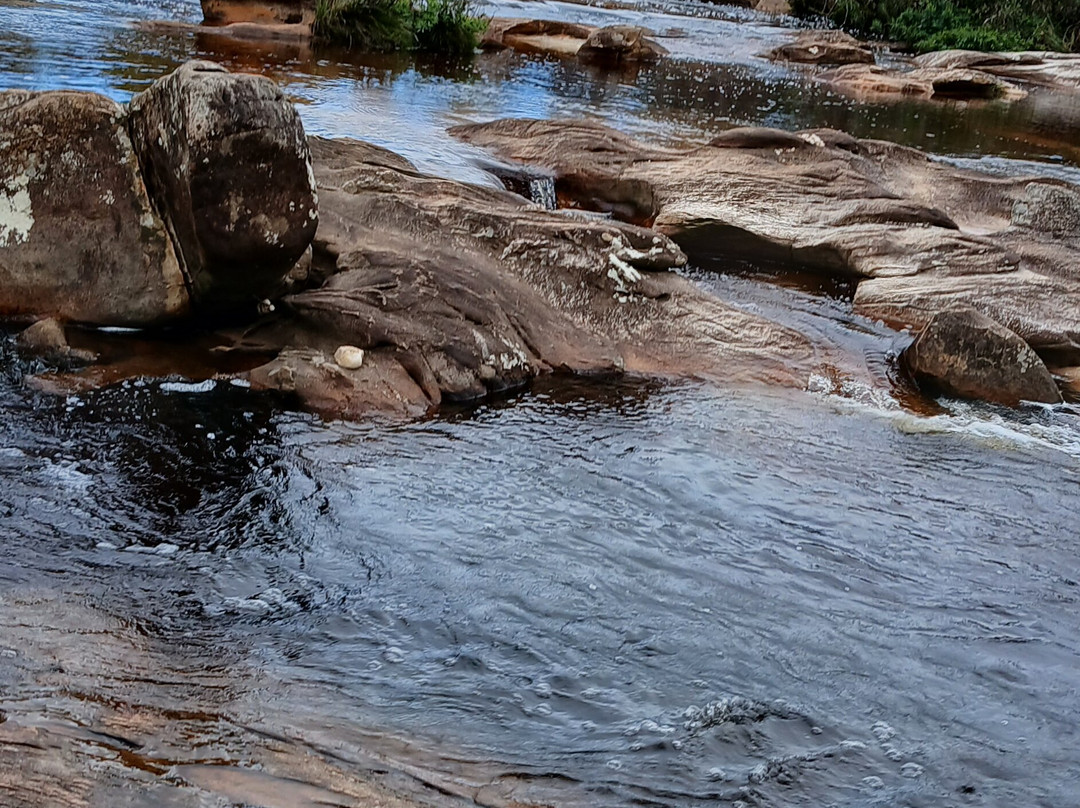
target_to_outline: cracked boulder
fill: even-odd
[[[187,312],[190,301],[169,235],[149,199],[127,131],[123,109],[113,101],[89,92],[0,92],[0,247],[0,316],[30,319],[49,317],[97,325],[144,326],[172,321]]]
[[[653,231],[584,214],[548,211],[509,192],[449,181],[421,174],[400,156],[365,143],[312,139],[311,146],[320,189],[321,223],[314,244],[313,278],[325,278],[320,286],[283,298],[276,318],[248,331],[237,348],[281,350],[278,358],[248,374],[254,386],[294,393],[308,409],[351,417],[374,409],[408,416],[433,409],[446,401],[464,401],[523,385],[539,374],[562,373],[703,376],[729,380],[763,380],[804,386],[816,353],[802,336],[759,316],[731,307],[672,271],[686,260],[674,243]],[[364,351],[363,364],[353,369],[334,360],[342,345]]]
[[[151,195],[165,219],[178,250],[178,256],[196,306],[203,311],[253,310],[256,303],[276,289],[310,244],[318,224],[317,197],[304,130],[297,111],[274,82],[259,76],[231,73],[209,62],[190,62],[154,84],[130,103],[130,128]]]

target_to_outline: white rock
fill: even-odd
[[[364,357],[364,351],[354,346],[346,345],[342,345],[335,351],[334,360],[339,367],[349,370],[359,369],[362,366]]]

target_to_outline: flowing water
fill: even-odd
[[[433,804],[889,806],[1080,805],[1080,638],[1076,618],[1080,577],[1080,426],[1073,406],[1007,411],[946,401],[909,408],[890,361],[907,338],[852,315],[848,290],[759,268],[710,267],[691,276],[727,299],[786,323],[863,361],[874,386],[823,373],[806,393],[657,383],[544,383],[513,397],[410,425],[324,423],[233,384],[145,380],[58,399],[23,384],[30,367],[0,338],[0,805],[369,805],[395,798]],[[197,19],[195,4],[177,0],[0,2],[0,86],[92,88],[122,99],[193,54],[274,74],[300,103],[309,130],[374,139],[441,173],[491,181],[443,130],[448,124],[512,114],[592,116],[655,140],[697,142],[733,123],[838,127],[899,140],[1005,171],[1074,171],[1080,112],[1059,99],[1002,107],[859,106],[821,90],[805,75],[754,58],[785,31],[747,12],[645,13],[678,59],[653,70],[612,77],[549,59],[498,53],[457,67],[381,57],[344,63],[339,55],[225,50],[189,36],[160,36],[131,28],[132,19]],[[623,20],[630,12],[529,2],[499,5],[500,14]]]

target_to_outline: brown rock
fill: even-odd
[[[765,57],[775,61],[784,61],[820,65],[873,64],[875,60],[874,55],[868,45],[841,31],[806,31],[798,35],[794,41],[778,47],[766,53]]]
[[[311,139],[323,218],[315,242],[315,270],[333,273],[322,287],[293,295],[282,301],[283,318],[247,335],[248,345],[288,347],[292,351],[249,376],[255,385],[292,392],[312,410],[353,413],[374,409],[407,414],[517,386],[546,373],[702,375],[729,380],[769,379],[804,386],[814,352],[800,335],[755,315],[730,307],[669,270],[685,260],[679,249],[655,232],[586,215],[547,211],[510,193],[423,176],[399,156],[363,143]],[[353,372],[337,366],[332,357],[341,344],[364,350],[363,366]]]
[[[903,353],[902,361],[917,380],[952,395],[1014,406],[1022,402],[1061,403],[1061,395],[1052,377],[1041,359],[1019,336],[974,309],[968,308],[938,312]]]
[[[480,48],[487,50],[497,50],[508,49],[531,53],[551,53],[556,55],[573,56],[595,29],[589,26],[548,20],[526,20],[514,18],[492,18],[481,39]]]
[[[998,76],[1060,90],[1073,91],[1080,89],[1080,54],[1041,52],[1003,52],[989,53],[961,50],[947,50],[921,55],[914,60],[919,67],[945,69],[975,69]]]
[[[610,26],[593,31],[577,52],[577,56],[580,60],[592,63],[607,64],[656,62],[669,52],[646,36],[644,29],[633,26]]]
[[[103,97],[86,92],[0,92],[0,226],[0,315],[21,317],[46,316],[94,324],[141,326],[169,321],[187,313],[188,296],[171,242],[148,197],[126,128],[123,108]]]
[[[317,198],[303,126],[295,109],[271,80],[249,74],[233,74],[209,62],[190,62],[159,81],[130,102],[131,132],[150,190],[172,233],[196,304],[204,310],[216,311],[249,306],[278,286],[309,245],[317,226]]]
[[[305,25],[310,29],[314,21],[316,0],[201,0],[205,23],[223,25],[237,23]]]
[[[563,57],[575,56],[586,62],[611,65],[655,62],[668,53],[665,49],[647,36],[644,29],[634,26],[612,26],[601,28],[557,21],[496,18],[491,20],[480,42],[480,47],[487,50],[511,49],[528,53],[544,53]]]
[[[85,364],[95,361],[97,355],[92,352],[75,349],[68,344],[63,326],[54,317],[38,321],[20,333],[15,340],[20,351],[42,358],[51,363],[69,366]]]
[[[501,157],[540,167],[554,176],[559,196],[591,209],[608,211],[627,220],[649,223],[676,241],[693,260],[739,257],[860,279],[855,296],[856,311],[901,327],[922,328],[936,312],[960,306],[973,306],[1020,335],[1045,358],[1057,364],[1080,364],[1080,231],[1072,227],[1076,187],[1053,180],[1005,179],[957,169],[910,149],[878,141],[861,140],[827,130],[792,133],[758,129],[731,130],[706,147],[680,151],[647,146],[599,125],[574,122],[505,120],[451,130],[460,138],[496,151]]]
[[[834,89],[861,100],[884,100],[915,97],[938,101],[947,100],[985,101],[995,99],[1013,101],[1024,98],[1028,92],[1005,80],[980,69],[926,67],[908,71],[863,64],[850,64],[822,74],[817,78]]]

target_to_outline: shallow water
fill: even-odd
[[[784,322],[846,355],[857,379],[822,370],[805,393],[651,384],[542,384],[511,398],[413,425],[323,423],[232,384],[141,381],[61,399],[31,391],[7,337],[0,343],[0,803],[10,775],[40,786],[50,776],[27,761],[66,761],[62,777],[75,794],[79,774],[96,782],[84,804],[195,805],[206,793],[256,805],[348,804],[340,769],[425,802],[586,805],[1071,805],[1080,791],[1077,600],[1080,427],[1073,407],[1008,411],[941,401],[914,414],[891,359],[908,338],[852,315],[848,289],[755,266],[696,268],[690,275],[728,300]],[[731,124],[831,125],[905,141],[1002,171],[1039,170],[1040,159],[1070,177],[1077,112],[1067,107],[859,107],[753,55],[785,31],[742,11],[648,18],[676,56],[699,58],[625,76],[602,75],[562,62],[502,53],[452,68],[387,57],[342,64],[334,56],[213,50],[203,41],[134,31],[130,19],[196,19],[194,2],[29,3],[0,1],[0,86],[94,88],[121,100],[192,54],[269,72],[288,86],[312,131],[374,139],[443,174],[481,179],[471,152],[443,135],[446,124],[508,115],[585,115],[666,142],[696,142]],[[627,13],[545,3],[513,3],[505,13],[617,20]]]

